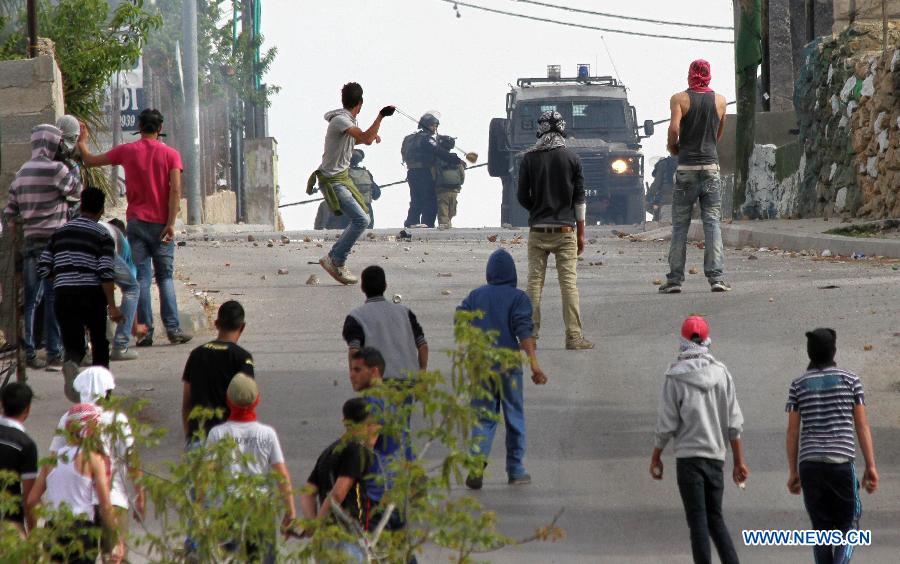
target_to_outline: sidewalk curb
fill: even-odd
[[[821,251],[828,249],[835,255],[850,256],[854,253],[861,253],[869,257],[880,256],[891,258],[900,258],[900,240],[888,239],[863,238],[823,234],[790,232],[768,229],[764,226],[752,226],[728,224],[721,224],[721,231],[724,244],[730,247],[755,246],[760,247],[773,247],[784,250],[793,251],[812,250]],[[696,221],[690,224],[689,239],[702,241],[704,239],[702,222]]]
[[[192,336],[211,329],[212,325],[203,304],[192,292],[190,287],[175,276],[174,281],[180,323],[182,330]],[[151,284],[152,305],[154,320],[154,325],[157,329],[156,334],[165,337],[165,330],[160,315],[160,308],[157,287]],[[161,334],[159,328],[164,328]]]

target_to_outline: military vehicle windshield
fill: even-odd
[[[600,99],[590,99],[588,100],[562,101],[544,101],[523,103],[516,106],[513,121],[517,139],[533,138],[537,128],[537,120],[544,111],[553,110],[558,111],[566,121],[568,130],[583,138],[599,137],[607,141],[629,141],[634,134],[627,104],[624,100]]]

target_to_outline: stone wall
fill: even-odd
[[[230,190],[221,190],[213,194],[205,197],[203,209],[203,224],[234,224],[236,219],[236,196],[234,192]],[[180,205],[179,219],[185,224],[187,224],[187,201],[183,198]]]
[[[34,59],[10,61],[0,61],[0,209],[5,208],[8,197],[8,187],[18,169],[31,155],[30,137],[32,128],[41,123],[54,123],[64,112],[61,74],[52,56],[41,56]],[[16,254],[13,249],[13,227],[6,225],[0,239],[0,333],[8,343],[17,343],[16,305],[22,294],[16,292],[15,273]]]
[[[889,29],[888,50],[883,52],[881,24],[857,24],[837,35],[820,38],[808,46],[805,65],[796,85],[795,96],[805,166],[800,181],[799,193],[793,215],[799,217],[841,215],[879,218],[900,216],[900,103],[900,24],[892,22]]]

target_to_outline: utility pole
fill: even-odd
[[[27,0],[26,9],[27,28],[28,38],[28,43],[27,54],[29,58],[33,58],[37,56],[37,29],[36,4],[37,0]]]
[[[761,0],[738,0],[739,6],[736,15],[735,66],[737,101],[736,150],[735,177],[733,200],[733,217],[740,217],[742,206],[746,198],[746,189],[749,172],[749,162],[754,146],[757,79],[757,70],[762,58],[761,33]]]
[[[120,85],[121,72],[117,72],[111,85],[110,104],[110,108],[112,139],[112,148],[120,145],[122,141],[121,110],[121,97],[122,93]],[[121,194],[119,188],[119,167],[115,165],[110,167],[110,184],[117,196]]]
[[[185,158],[184,190],[187,199],[188,215],[187,213],[188,224],[195,225],[202,223],[202,199],[200,181],[201,176],[199,151],[200,147],[199,118],[199,82],[197,20],[197,0],[184,0],[182,14],[182,41],[184,73],[184,95],[185,99],[184,116],[185,129],[183,150]]]
[[[769,0],[761,0],[761,34],[762,56],[762,66],[760,75],[762,91],[761,101],[762,105],[762,111],[767,112],[771,111],[771,71],[770,40],[769,25],[770,21],[769,12]]]

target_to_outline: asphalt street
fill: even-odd
[[[544,321],[538,354],[550,381],[547,386],[526,385],[528,444],[526,465],[534,480],[530,486],[506,486],[502,430],[496,438],[484,489],[474,494],[500,517],[502,531],[516,538],[527,536],[561,509],[566,538],[554,544],[534,543],[484,557],[495,562],[690,562],[690,541],[674,477],[675,461],[667,449],[664,481],[652,481],[648,471],[659,391],[665,370],[676,354],[679,325],[687,314],[702,314],[710,321],[713,354],[731,368],[745,420],[744,445],[751,474],[744,492],[727,481],[724,512],[742,562],[812,562],[811,548],[748,548],[740,542],[741,529],[796,529],[809,527],[801,498],[788,494],[784,447],[785,403],[789,382],[805,370],[805,331],[818,326],[832,326],[838,333],[838,365],[860,374],[866,390],[882,486],[875,495],[862,494],[862,528],[872,530],[872,546],[856,550],[854,562],[896,562],[900,546],[900,370],[900,273],[884,262],[833,260],[733,249],[727,251],[727,272],[734,291],[712,295],[702,275],[702,251],[691,245],[687,259],[701,274],[689,275],[682,295],[658,295],[652,281],[664,278],[667,242],[631,242],[600,230],[592,232],[578,272],[585,335],[598,345],[593,351],[565,351],[559,294],[551,262],[543,304]],[[293,242],[268,247],[264,236],[255,245],[243,235],[218,235],[211,241],[195,235],[176,251],[177,276],[215,303],[237,298],[246,306],[248,326],[241,344],[253,353],[262,395],[259,420],[275,425],[296,484],[304,483],[320,450],[341,434],[340,405],[351,396],[341,329],[345,314],[364,299],[358,287],[339,287],[315,263],[331,244],[318,233],[288,233]],[[388,294],[396,294],[417,314],[430,344],[434,368],[448,368],[446,356],[436,352],[451,346],[453,309],[469,290],[482,283],[488,254],[502,245],[513,253],[524,288],[527,254],[525,231],[460,230],[407,241],[388,240],[386,230],[360,242],[348,265],[357,273],[368,264],[380,264],[388,271]],[[213,336],[207,331],[188,345],[139,349],[140,360],[112,365],[122,392],[149,399],[148,419],[171,430],[165,443],[146,456],[155,465],[180,452],[180,376],[190,348]],[[40,395],[28,426],[44,450],[64,404],[56,377],[37,372],[31,378]],[[199,309],[187,292],[181,291],[182,309]],[[422,561],[446,561],[441,554],[429,551]],[[322,281],[317,287],[305,284],[312,273]]]

